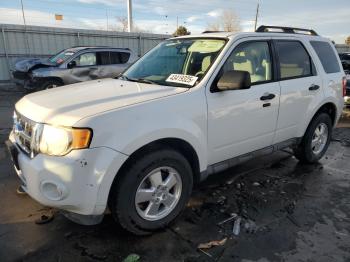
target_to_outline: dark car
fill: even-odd
[[[102,78],[116,77],[128,67],[132,63],[137,59],[133,52],[127,48],[93,47],[74,47],[66,49],[47,59],[34,58],[21,60],[16,63],[13,75],[16,82],[23,84],[24,88],[28,90],[42,90],[54,87],[85,81]]]
[[[348,74],[350,74],[350,53],[340,53],[339,55],[344,71]]]

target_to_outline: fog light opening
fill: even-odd
[[[67,191],[64,185],[54,182],[50,181],[46,181],[41,183],[41,191],[44,196],[48,199],[50,200],[57,201],[64,199],[67,195]]]

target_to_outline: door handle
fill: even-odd
[[[309,89],[311,91],[315,91],[319,89],[320,87],[321,86],[317,85],[314,84],[310,86]]]
[[[270,100],[274,98],[275,98],[275,94],[270,94],[272,93],[268,94],[267,94],[260,97],[260,100],[263,101]]]

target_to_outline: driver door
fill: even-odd
[[[75,67],[74,67],[70,69],[70,73],[67,77],[67,84],[92,80],[97,78],[98,74],[98,68],[97,64],[96,53],[94,52],[88,52],[79,55],[75,58],[72,60],[76,63]]]
[[[208,113],[208,139],[209,155],[208,164],[210,165],[272,145],[276,127],[279,106],[280,88],[278,82],[274,81],[271,45],[269,39],[263,40],[249,40],[245,39],[236,45],[221,68],[219,73],[211,84],[211,86],[215,86],[219,78],[225,71],[232,70],[237,70],[246,71],[250,73],[252,85],[249,89],[223,91],[219,92],[207,91]]]

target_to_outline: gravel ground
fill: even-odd
[[[0,197],[1,201],[0,224],[0,261],[81,261],[122,261],[130,254],[137,254],[141,261],[306,261],[350,261],[350,122],[346,112],[338,128],[334,130],[333,139],[326,155],[319,164],[308,166],[300,165],[288,150],[252,160],[211,177],[196,188],[184,213],[167,229],[147,237],[135,237],[124,232],[115,226],[110,215],[106,215],[102,223],[95,226],[80,226],[69,221],[57,211],[40,205],[29,197],[15,194],[18,182],[3,144],[11,127],[11,116],[14,103],[22,94],[13,92],[0,92]],[[33,222],[43,214],[55,214],[54,221],[44,225],[37,225]],[[221,245],[206,249],[198,249],[198,244],[221,239]]]

